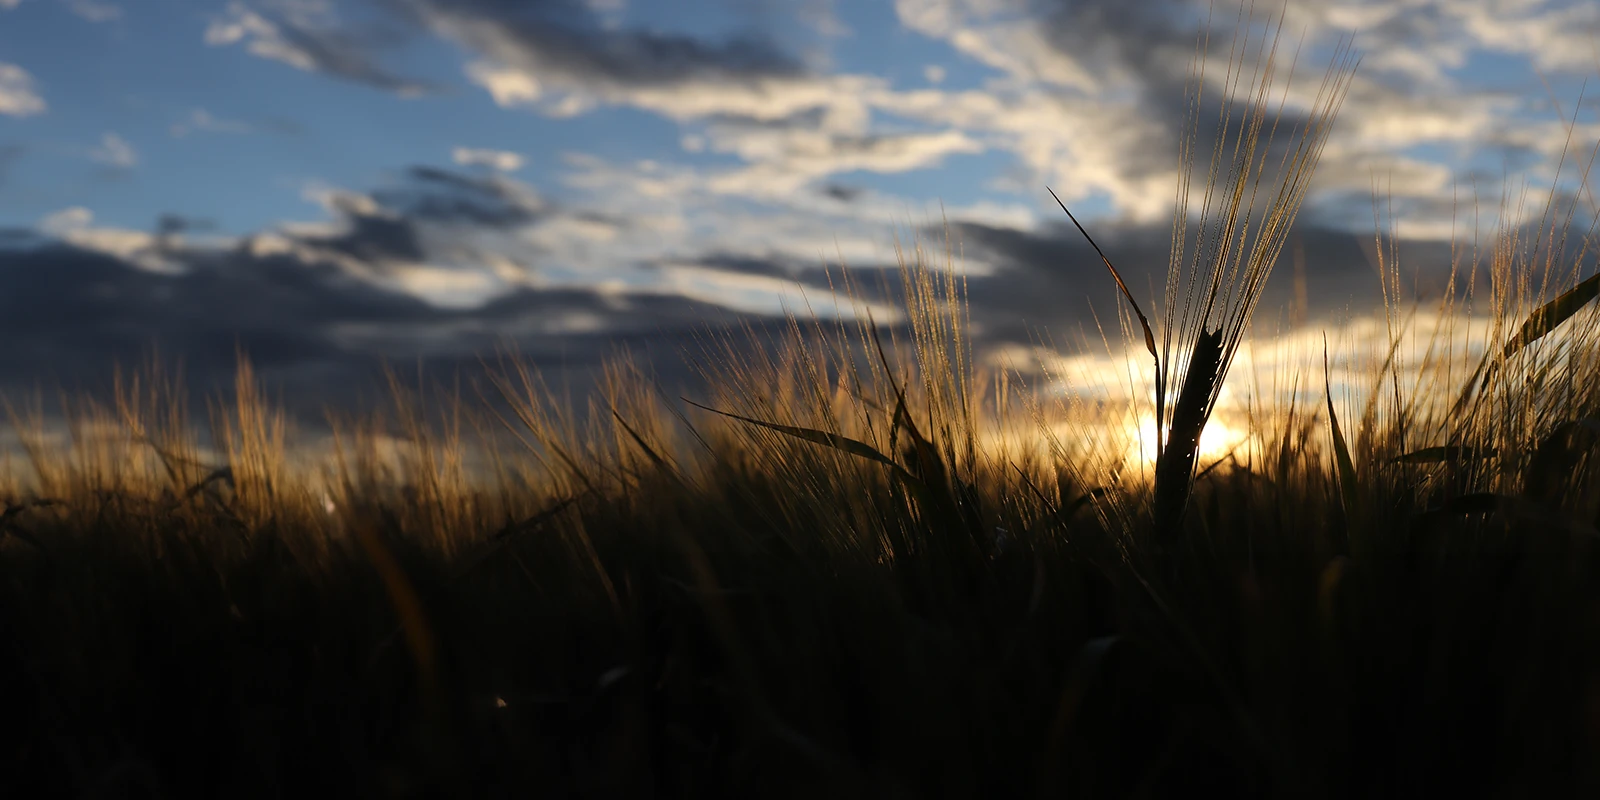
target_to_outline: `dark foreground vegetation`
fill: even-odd
[[[287,465],[277,424],[248,389],[216,436],[228,445],[215,472],[145,384],[131,383],[97,429],[80,416],[78,446],[13,466],[32,480],[8,490],[0,551],[0,707],[6,720],[0,779],[14,796],[245,797],[344,792],[358,796],[789,797],[1161,796],[1214,790],[1229,796],[1592,796],[1600,787],[1600,561],[1597,554],[1593,344],[1557,334],[1539,343],[1590,357],[1560,359],[1563,402],[1535,408],[1528,399],[1558,390],[1501,376],[1449,430],[1414,416],[1407,436],[1452,446],[1397,448],[1404,415],[1377,402],[1341,459],[1323,405],[1263,424],[1261,455],[1205,471],[1194,483],[1180,528],[1156,529],[1148,484],[1092,485],[1052,458],[976,446],[962,409],[992,406],[930,378],[914,390],[876,366],[877,396],[810,392],[802,381],[760,380],[711,400],[746,417],[796,426],[782,431],[697,411],[680,421],[638,384],[619,380],[584,428],[565,422],[520,382],[501,385],[521,406],[529,460],[496,462],[493,482],[472,483],[460,463],[463,435],[392,424],[410,443],[385,459],[373,424],[344,430],[333,469],[317,482]],[[958,361],[929,338],[915,361],[933,375]],[[764,368],[801,378],[816,362],[797,355]]]
[[[625,368],[575,417],[515,369],[493,387],[516,411],[502,420],[464,407],[441,428],[403,391],[393,415],[343,423],[325,470],[300,467],[246,370],[202,449],[173,393],[146,378],[125,383],[116,404],[78,407],[72,439],[53,445],[21,409],[12,418],[28,449],[0,486],[0,788],[10,797],[1086,797],[1600,797],[1600,475],[1600,330],[1591,302],[1600,284],[1556,237],[1495,240],[1486,339],[1463,374],[1448,336],[1416,365],[1394,356],[1411,317],[1391,306],[1395,352],[1370,369],[1364,399],[1351,403],[1323,387],[1322,369],[1294,381],[1314,399],[1265,397],[1252,408],[1249,449],[1216,463],[1197,447],[1336,104],[1331,98],[1303,131],[1305,162],[1284,161],[1254,234],[1177,236],[1170,297],[1154,334],[1130,301],[1124,328],[1157,361],[1156,395],[1134,409],[1155,419],[1164,447],[1144,477],[1076,439],[1123,417],[978,379],[961,322],[959,286],[943,271],[908,258],[905,325],[822,324],[781,355],[752,354],[734,344],[707,359],[706,410],[661,395]],[[1221,151],[1199,230],[1228,230],[1254,197],[1219,189],[1250,184],[1261,154]],[[477,430],[521,437],[514,447],[475,446]]]

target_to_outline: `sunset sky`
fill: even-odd
[[[672,351],[700,331],[811,307],[829,314],[823,266],[841,259],[859,274],[894,265],[895,237],[944,245],[943,219],[962,258],[979,352],[999,357],[1048,338],[1070,349],[1082,327],[1115,308],[1114,286],[1044,190],[1052,186],[1097,234],[1145,298],[1165,268],[1186,75],[1209,12],[1218,81],[1239,11],[1231,2],[1097,0],[0,0],[0,391],[95,384],[154,345],[204,387],[231,376],[236,342],[294,402],[338,402],[358,389],[380,358],[445,374],[508,342],[550,372],[582,373],[620,345],[651,355]],[[1507,202],[1515,224],[1541,212],[1575,117],[1564,175],[1574,177],[1600,136],[1590,78],[1600,76],[1600,3],[1526,0],[1288,1],[1281,50],[1301,52],[1288,112],[1303,113],[1339,37],[1351,35],[1363,58],[1290,247],[1304,256],[1310,325],[1330,325],[1374,311],[1380,288],[1369,256],[1375,186],[1407,244],[1405,269],[1424,293],[1447,261],[1449,236],[1487,228]],[[1276,275],[1259,319],[1280,319],[1292,295],[1287,268]]]

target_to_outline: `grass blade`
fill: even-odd
[[[935,449],[921,434],[910,415],[906,405],[905,390],[899,386],[891,369],[875,321],[871,325],[871,331],[877,354],[885,375],[896,395],[896,405],[891,419],[890,440],[890,451],[894,453],[899,431],[904,428],[912,441],[911,452],[926,479],[926,470],[939,467],[942,473],[942,464]]]
[[[1589,416],[1575,420],[1570,420],[1555,427],[1538,445],[1525,471],[1524,478],[1524,495],[1549,505],[1558,505],[1574,476],[1582,471],[1584,462],[1600,431],[1600,421]]]
[[[1357,498],[1356,473],[1347,443],[1339,425],[1331,395],[1331,381],[1328,360],[1326,338],[1324,338],[1324,355],[1325,393],[1336,462],[1336,477],[1340,486],[1341,500],[1347,516],[1354,512]]]
[[[873,340],[880,363],[897,399],[890,430],[890,448],[893,453],[898,430],[904,429],[912,441],[906,458],[917,472],[913,473],[890,460],[884,459],[908,478],[915,478],[911,485],[928,502],[949,501],[941,504],[947,509],[954,508],[954,498],[949,491],[949,472],[934,445],[921,434],[907,407],[905,391],[894,378],[875,322],[870,321]],[[941,491],[937,499],[931,494],[936,487]]]
[[[612,408],[612,414],[615,420],[659,471],[681,487],[687,488],[687,484],[679,474],[678,470],[645,441],[643,437],[630,425],[617,409]]]
[[[1109,487],[1098,487],[1091,490],[1069,503],[1060,511],[1059,518],[1064,522],[1069,521],[1080,510],[1091,502],[1101,500],[1108,496],[1110,492]]]
[[[516,522],[509,522],[501,529],[493,534],[492,539],[496,541],[504,541],[522,533],[539,527],[587,495],[592,494],[588,489],[557,502],[548,508],[524,520]]]
[[[1151,326],[1121,276],[1097,244],[1071,213],[1051,188],[1045,187],[1077,228],[1085,237],[1107,267],[1119,288],[1129,303],[1141,325],[1147,349],[1152,356],[1158,359],[1157,368],[1159,373],[1159,359]]]
[[[742,422],[771,430],[796,438],[830,447],[843,452],[887,465],[897,476],[913,485],[920,486],[921,482],[899,464],[870,445],[852,438],[819,430],[768,422],[723,411],[700,404],[686,398],[680,398],[697,408]]]
[[[1455,462],[1490,459],[1497,455],[1497,451],[1493,448],[1480,449],[1455,445],[1445,445],[1424,448],[1392,458],[1389,463],[1409,463],[1413,464]]]
[[[1575,314],[1600,294],[1600,273],[1597,273],[1537,310],[1526,320],[1512,340],[1507,343],[1501,357],[1508,357],[1546,335]]]
[[[1517,334],[1508,341],[1500,353],[1501,359],[1508,358],[1551,332],[1600,295],[1600,273],[1597,273],[1533,312],[1519,328]],[[1451,416],[1459,416],[1470,399],[1477,393],[1485,390],[1495,375],[1497,363],[1490,363],[1491,352],[1486,352],[1464,387],[1463,393],[1452,408]]]

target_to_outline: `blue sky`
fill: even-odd
[[[4,334],[27,343],[0,357],[0,387],[92,375],[148,343],[221,371],[236,340],[283,379],[322,391],[329,377],[376,358],[428,358],[447,368],[504,339],[545,358],[552,369],[585,368],[617,344],[671,344],[702,328],[767,317],[823,284],[820,267],[839,258],[861,270],[893,265],[895,243],[948,219],[974,280],[973,311],[980,348],[999,352],[1073,329],[1113,301],[1105,277],[1045,194],[1047,183],[1079,210],[1146,287],[1164,266],[1186,66],[1209,8],[1218,43],[1232,32],[1238,6],[1173,0],[673,0],[0,0],[0,310]],[[1333,45],[1349,36],[1364,56],[1301,218],[1316,313],[1358,315],[1372,308],[1378,284],[1357,243],[1371,235],[1373,182],[1383,187],[1420,272],[1435,269],[1467,197],[1494,208],[1505,191],[1531,191],[1509,224],[1525,223],[1548,195],[1573,120],[1568,175],[1600,135],[1586,80],[1600,75],[1600,5],[1552,0],[1291,0],[1282,7],[1285,48],[1302,47],[1289,112],[1303,111]]]
[[[562,193],[560,153],[579,152],[618,162],[651,159],[710,169],[739,162],[737,155],[686,148],[682,140],[698,126],[620,104],[565,117],[505,108],[463,74],[464,51],[446,40],[415,34],[376,49],[396,78],[425,87],[415,93],[381,88],[293,64],[293,56],[250,54],[265,39],[261,27],[290,28],[297,18],[320,23],[368,18],[383,4],[266,3],[250,4],[185,0],[138,5],[50,0],[20,0],[0,24],[0,54],[27,72],[41,111],[8,115],[6,139],[30,154],[9,166],[0,224],[24,227],[65,206],[89,207],[99,224],[134,229],[149,227],[161,213],[203,218],[235,236],[316,215],[303,196],[307,185],[369,187],[413,163],[450,167],[457,147],[515,153],[521,159],[517,177],[558,198]],[[821,3],[809,14],[777,3],[659,2],[622,5],[595,15],[595,22],[711,38],[744,36],[792,40],[796,50],[843,71],[880,76],[906,89],[931,86],[926,73],[936,67],[946,88],[975,88],[991,70],[965,62],[948,45],[898,26],[892,4],[864,3],[837,15]],[[984,189],[987,178],[1010,161],[1000,153],[959,153],[919,171],[888,173],[868,167],[834,173],[840,182],[917,199],[938,198],[957,203],[1002,196]],[[884,115],[881,128],[907,130],[928,126]],[[106,147],[108,135],[125,145]]]

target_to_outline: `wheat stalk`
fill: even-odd
[[[1273,166],[1271,153],[1293,77],[1293,60],[1275,111],[1268,112],[1277,78],[1281,17],[1268,38],[1253,43],[1248,31],[1231,45],[1217,127],[1217,141],[1210,158],[1191,250],[1190,243],[1190,188],[1205,85],[1207,33],[1201,36],[1189,75],[1187,124],[1178,145],[1180,166],[1159,349],[1149,322],[1114,266],[1062,203],[1062,207],[1104,261],[1137,318],[1146,347],[1155,361],[1155,411],[1158,446],[1153,508],[1158,536],[1169,536],[1178,529],[1189,498],[1200,437],[1215,408],[1226,377],[1253,312],[1299,210],[1358,61],[1348,39],[1338,42],[1307,116],[1300,123],[1297,137]],[[1236,98],[1254,51],[1253,74],[1240,110]]]

